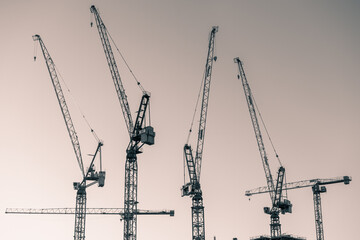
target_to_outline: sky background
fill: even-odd
[[[73,238],[74,216],[60,215],[5,215],[5,209],[12,207],[42,208],[63,207],[75,207],[75,192],[71,184],[82,179],[40,48],[31,38],[35,33],[41,36],[57,67],[72,93],[66,96],[86,164],[97,145],[79,111],[78,105],[103,143],[103,164],[107,176],[104,188],[92,187],[88,189],[88,207],[123,207],[125,151],[128,143],[128,134],[96,27],[90,27],[90,5],[95,5],[117,45],[135,74],[146,90],[151,92],[151,121],[156,133],[156,145],[144,147],[144,153],[138,156],[139,176],[138,193],[139,209],[175,209],[175,217],[161,216],[138,216],[138,239],[178,240],[191,239],[191,198],[181,198],[180,189],[184,182],[183,151],[205,66],[209,33],[212,26],[220,26],[216,38],[215,53],[218,59],[213,68],[201,178],[205,210],[206,239],[222,240],[236,238],[243,240],[269,233],[270,216],[263,214],[263,207],[271,205],[268,193],[247,198],[243,192],[266,184],[264,173],[241,83],[237,78],[238,70],[232,59],[238,56],[243,62],[248,81],[282,162],[286,169],[288,182],[319,178],[328,178],[347,175],[354,178],[350,185],[338,184],[327,186],[328,193],[322,194],[322,204],[325,236],[326,240],[355,239],[358,233],[360,209],[360,165],[359,161],[360,107],[360,1],[342,1],[270,1],[200,0],[196,1],[152,0],[122,1],[118,0],[86,1],[3,0],[1,5],[0,86],[1,135],[0,142],[1,169],[0,239],[47,239],[60,240]],[[289,191],[289,198],[293,204],[293,213],[280,217],[283,232],[315,240],[315,228],[312,193],[311,188]],[[102,239],[115,240],[123,238],[123,223],[118,216],[88,216],[86,224],[86,240]],[[115,53],[133,117],[140,101],[141,93],[119,56]],[[265,142],[272,172],[275,177],[278,166],[269,144]],[[197,135],[193,133],[192,142],[194,147]],[[37,46],[37,61],[32,60]],[[200,117],[196,114],[195,130]]]

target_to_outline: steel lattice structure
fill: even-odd
[[[239,58],[235,58],[234,61],[238,66],[239,73],[238,78],[241,79],[248,107],[249,112],[261,158],[263,167],[265,174],[267,185],[269,192],[272,204],[271,209],[267,207],[264,208],[264,212],[270,215],[270,232],[272,238],[281,236],[281,227],[279,215],[281,211],[283,214],[292,212],[292,206],[289,200],[283,199],[282,192],[285,170],[286,169],[282,166],[279,167],[277,181],[274,185],[273,179],[270,168],[260,128],[258,121],[254,99],[244,71],[243,64]]]
[[[7,208],[5,212],[7,214],[40,214],[38,215],[45,214],[53,214],[70,215],[74,215],[76,211],[76,208],[43,208],[39,209],[31,208]],[[124,214],[124,209],[122,208],[86,208],[86,215],[119,215],[123,216]],[[135,214],[138,215],[165,215],[174,216],[175,212],[174,210],[161,210],[157,211],[145,210],[140,210],[138,209]]]
[[[75,217],[74,237],[75,240],[79,239],[85,239],[85,231],[86,211],[86,192],[85,188],[81,187],[77,190],[76,200]]]
[[[72,144],[83,178],[81,182],[74,183],[74,187],[77,191],[76,200],[75,221],[74,232],[74,240],[85,240],[85,231],[86,209],[86,188],[98,182],[100,188],[104,186],[105,176],[105,172],[100,169],[99,173],[95,171],[94,165],[94,161],[98,153],[100,153],[100,167],[101,165],[101,150],[102,142],[99,141],[97,148],[92,160],[86,173],[85,174],[84,167],[78,137],[68,109],[58,76],[57,75],[56,68],[54,63],[44,43],[39,35],[34,35],[33,38],[34,41],[39,41],[42,51],[50,76],[56,95],[68,132],[71,140]],[[91,183],[87,185],[86,181],[91,181]]]
[[[26,208],[7,208],[5,212],[7,214],[41,214],[39,215],[49,214],[75,215],[75,219],[79,218],[75,223],[74,239],[85,239],[85,215],[121,215],[122,219],[125,219],[126,214],[123,208],[84,208],[86,201],[86,192],[79,193],[79,189],[78,191],[77,198],[81,198],[77,203],[76,208],[44,208],[40,209]],[[173,210],[162,210],[158,211],[144,210],[137,210],[132,214],[136,216],[139,215],[168,215],[173,218],[175,211]],[[85,204],[79,204],[83,202]],[[81,208],[81,210],[78,209]]]
[[[349,184],[352,178],[348,176],[342,176],[344,177],[339,177],[323,179],[319,179],[305,180],[294,182],[284,184],[283,190],[289,190],[310,187],[312,188],[313,195],[314,209],[315,218],[316,238],[318,240],[324,240],[323,218],[322,218],[321,195],[319,194],[326,192],[326,188],[324,185],[339,183]],[[251,196],[257,194],[268,193],[270,189],[266,186],[261,187],[246,191],[245,194],[247,196]]]
[[[154,144],[155,131],[154,133],[152,126],[146,126],[144,121],[146,112],[149,105],[150,94],[143,90],[143,94],[137,114],[135,122],[133,122],[126,94],[120,76],[109,39],[108,32],[95,6],[91,6],[90,11],[94,14],[97,28],[111,74],[119,100],[130,138],[130,141],[126,150],[125,175],[124,200],[124,240],[136,240],[137,228],[137,203],[138,169],[137,156],[141,151],[143,144],[152,145]]]
[[[202,97],[200,117],[197,144],[195,158],[194,160],[191,145],[185,144],[184,148],[184,156],[188,171],[190,182],[186,184],[182,187],[182,196],[188,196],[192,197],[192,240],[205,240],[205,221],[203,201],[202,192],[200,184],[200,178],[202,158],[205,135],[206,122],[211,80],[213,61],[217,59],[214,55],[215,39],[215,34],[218,30],[218,26],[214,26],[210,33],[207,57],[204,76],[204,84],[202,92]]]

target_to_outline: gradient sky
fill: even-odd
[[[138,216],[138,239],[178,240],[191,239],[191,198],[181,198],[180,189],[183,184],[183,147],[185,143],[205,64],[209,33],[212,26],[219,25],[215,49],[218,60],[214,64],[201,178],[204,199],[206,239],[226,240],[235,237],[242,240],[255,236],[269,233],[270,216],[263,214],[263,208],[271,203],[268,195],[253,196],[250,200],[244,196],[244,191],[266,184],[265,178],[241,84],[236,77],[238,70],[232,59],[238,57],[243,61],[247,77],[275,146],[286,169],[288,182],[318,178],[327,178],[348,175],[354,178],[350,185],[336,184],[327,187],[328,192],[321,195],[325,236],[326,240],[355,239],[358,233],[360,209],[360,168],[358,151],[360,147],[360,94],[360,1],[309,1],[262,1],[216,0],[181,1],[167,0],[39,1],[3,0],[1,5],[0,86],[1,135],[0,142],[1,169],[0,239],[73,239],[74,216],[4,215],[5,208],[12,207],[44,208],[57,207],[74,207],[76,193],[71,186],[74,181],[79,181],[81,176],[40,48],[32,39],[32,35],[39,34],[42,38],[74,98],[66,97],[79,138],[84,158],[95,151],[96,144],[76,105],[80,107],[100,138],[104,141],[103,154],[104,167],[107,172],[105,188],[92,187],[88,189],[88,207],[123,207],[125,149],[128,143],[126,128],[96,27],[90,28],[90,6],[95,4],[116,43],[145,89],[151,92],[151,121],[156,133],[156,145],[144,147],[144,153],[138,157],[139,168],[138,209],[175,209],[175,217],[161,216]],[[288,192],[293,205],[293,214],[281,216],[282,232],[315,239],[315,229],[312,192],[310,188]],[[117,216],[87,216],[86,239],[122,240],[123,223]],[[141,92],[119,57],[117,61],[134,117],[141,97]],[[270,147],[266,142],[273,176],[278,166]],[[32,60],[37,46],[37,62]]]

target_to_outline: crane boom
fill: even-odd
[[[283,184],[285,173],[285,169],[280,162],[280,167],[278,171],[277,181],[275,186],[269,165],[261,132],[257,117],[255,102],[243,68],[243,64],[238,57],[233,60],[238,66],[239,73],[238,78],[241,79],[252,123],[257,143],[261,157],[262,163],[264,169],[267,185],[270,190],[269,193],[271,199],[272,205],[271,209],[268,207],[263,208],[265,213],[270,214],[270,221],[271,219],[270,227],[271,237],[281,237],[281,227],[279,215],[280,211],[283,214],[292,212],[292,206],[290,201],[286,199],[282,199],[282,194]]]
[[[339,183],[344,182],[344,184],[349,184],[349,183],[352,179],[351,177],[347,176],[344,176],[340,177],[331,178],[323,179],[317,179],[305,180],[287,183],[283,185],[283,190],[289,190],[308,187],[311,187],[317,184],[320,185],[325,185]],[[264,187],[261,187],[250,190],[245,191],[245,195],[247,196],[251,196],[256,194],[260,194],[269,192],[269,188],[266,186],[262,186]]]
[[[29,208],[7,208],[5,211],[6,214],[53,214],[74,215],[75,213],[75,208],[43,208],[39,209]],[[86,214],[89,215],[124,215],[124,209],[122,208],[87,208],[86,210]],[[136,212],[137,215],[165,215],[174,216],[175,212],[174,210],[161,210],[157,211],[151,210],[139,210],[139,208]]]
[[[55,91],[61,110],[64,120],[71,140],[74,151],[83,177],[85,177],[85,173],[83,163],[78,137],[73,124],[68,107],[66,103],[64,95],[58,78],[55,65],[44,43],[39,35],[34,35],[33,38],[34,41],[39,41],[46,63],[52,82]]]
[[[269,165],[268,160],[259,125],[256,112],[253,98],[250,87],[247,80],[244,69],[243,70],[243,65],[239,58],[234,58],[234,62],[238,64],[239,72],[238,78],[241,78],[244,91],[247,102],[250,115],[258,146],[262,161],[263,166],[265,173],[267,185],[270,190],[269,192],[270,196],[272,202],[274,202],[275,195],[274,194],[275,191],[274,184],[272,176]]]
[[[97,10],[93,4],[89,10],[94,14],[97,27],[100,37],[101,41],[104,51],[113,80],[117,94],[121,107],[127,128],[130,137],[131,138],[134,127],[133,121],[131,115],[131,113],[126,94],[121,79],[110,43],[106,28]]]
[[[197,144],[195,160],[196,170],[196,174],[198,182],[200,182],[201,164],[202,160],[203,148],[204,144],[207,114],[211,80],[212,72],[213,61],[216,61],[216,57],[214,57],[215,41],[215,34],[218,30],[218,26],[213,26],[210,33],[208,49],[208,53],[205,67],[204,78],[204,83],[202,101],[200,115]]]

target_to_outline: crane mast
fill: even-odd
[[[344,183],[345,185],[349,184],[352,179],[348,176],[341,177],[332,178],[324,179],[319,179],[305,180],[294,182],[284,184],[283,189],[284,190],[301,189],[299,188],[312,187],[314,207],[315,218],[316,238],[318,240],[324,240],[324,235],[322,215],[321,198],[320,194],[326,192],[326,188],[324,185],[339,183]],[[247,196],[251,196],[257,194],[267,193],[271,190],[266,186],[261,187],[246,191],[245,194]]]
[[[206,124],[207,113],[211,78],[213,61],[217,59],[214,55],[215,34],[218,30],[218,26],[214,26],[210,33],[207,58],[205,67],[204,82],[202,98],[200,117],[196,152],[195,159],[194,159],[191,146],[186,143],[184,147],[184,156],[188,171],[190,180],[191,181],[182,187],[182,196],[188,196],[192,197],[192,240],[205,240],[205,225],[204,210],[202,192],[200,184],[200,178],[202,157]]]
[[[74,236],[74,240],[85,240],[85,230],[86,208],[86,188],[98,182],[100,188],[104,186],[105,174],[101,169],[99,173],[95,172],[94,165],[94,161],[98,153],[100,153],[100,162],[101,160],[101,147],[103,144],[99,141],[97,148],[90,165],[86,173],[85,174],[83,163],[78,137],[73,124],[68,107],[66,103],[59,79],[58,78],[55,65],[44,43],[39,35],[34,35],[33,38],[34,41],[39,41],[43,54],[50,76],[60,107],[72,144],[83,178],[82,183],[74,183],[74,189],[77,190],[76,198],[75,219]],[[87,185],[86,182],[88,180],[93,182]]]
[[[89,10],[94,14],[98,31],[114,83],[120,104],[122,109],[128,132],[130,137],[130,141],[126,150],[125,175],[124,204],[124,240],[136,240],[137,235],[137,193],[138,175],[137,154],[141,153],[141,148],[144,144],[153,145],[154,143],[155,132],[151,126],[145,126],[145,116],[148,106],[149,106],[150,94],[144,91],[136,117],[135,126],[133,122],[129,106],[125,92],[111,47],[106,27],[94,5]]]
[[[282,190],[285,172],[285,168],[281,165],[278,171],[278,175],[276,185],[276,189],[273,179],[269,165],[264,143],[263,140],[256,112],[255,103],[251,90],[246,77],[242,62],[239,58],[235,58],[234,61],[238,66],[239,72],[238,78],[241,78],[242,83],[253,127],[259,151],[261,156],[262,164],[264,169],[267,185],[269,192],[272,204],[272,208],[265,207],[264,210],[265,213],[270,214],[271,221],[270,226],[271,237],[277,237],[281,236],[281,227],[279,217],[279,212],[283,213],[287,212],[291,213],[292,206],[289,200],[286,199],[282,200]]]

